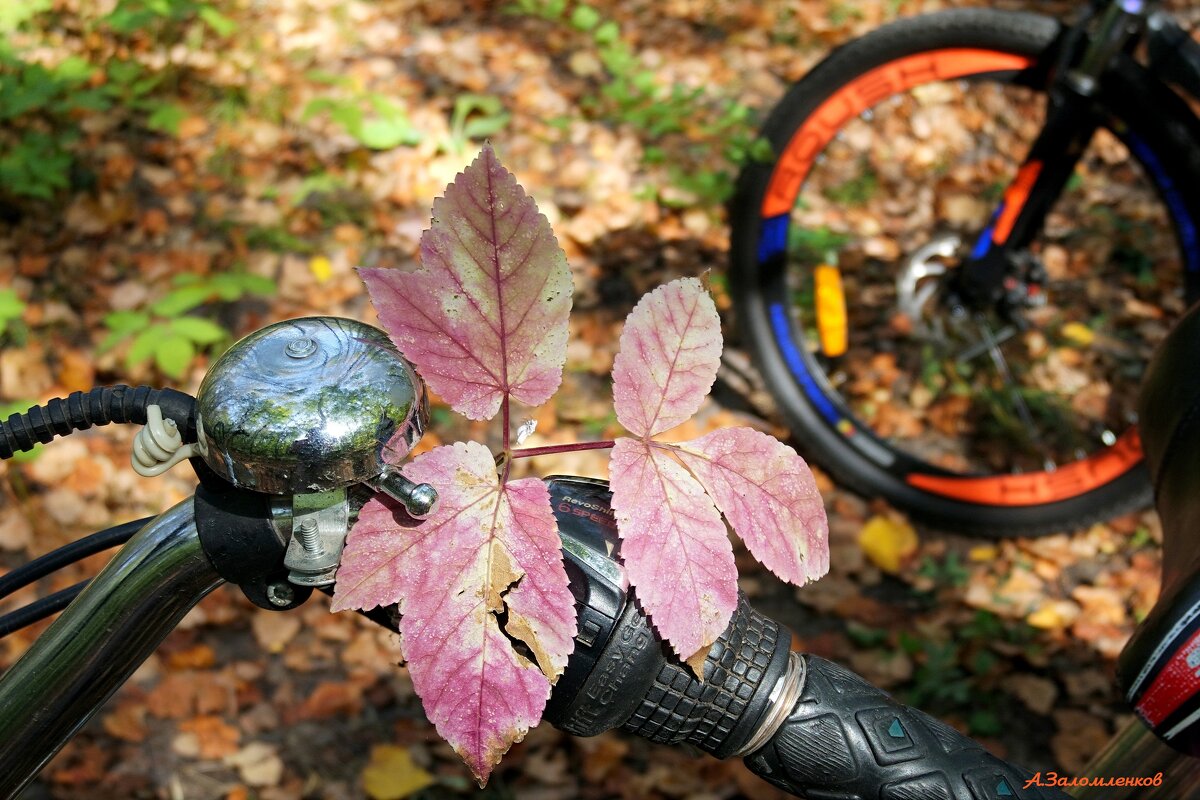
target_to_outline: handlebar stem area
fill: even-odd
[[[202,548],[196,525],[192,498],[186,499],[150,522],[124,546],[87,588],[0,679],[0,798],[14,797],[148,657],[191,608],[223,582]]]

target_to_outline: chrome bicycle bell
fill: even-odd
[[[276,323],[251,334],[233,345],[210,369],[198,392],[198,432],[202,458],[216,473],[237,486],[260,492],[284,495],[307,495],[341,489],[362,482],[399,500],[415,518],[431,514],[437,497],[433,486],[412,484],[390,465],[404,457],[424,432],[428,413],[423,384],[382,330],[347,318],[310,317]]]

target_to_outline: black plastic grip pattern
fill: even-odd
[[[636,709],[623,725],[623,729],[659,743],[690,743],[720,758],[728,757],[745,743],[766,706],[766,696],[785,668],[791,634],[783,636],[777,623],[755,611],[740,594],[739,604],[728,628],[711,649],[704,664],[704,682],[697,680],[687,666],[670,659],[665,660]]]
[[[146,424],[146,407],[159,404],[165,416],[176,422],[185,441],[195,441],[195,400],[190,395],[170,389],[156,389],[146,386],[133,387],[118,385],[110,387],[98,387],[86,392],[73,392],[66,398],[54,398],[44,405],[32,407],[25,412],[14,414],[0,424],[0,458],[7,459],[17,452],[28,451],[39,443],[48,443],[58,436],[114,422]]]
[[[904,706],[848,670],[818,657],[806,656],[805,687],[793,710],[766,746],[745,758],[750,770],[787,792],[814,800],[1069,800],[1068,796],[1053,788],[1024,787],[1030,774],[1000,760],[957,731],[918,710]]]

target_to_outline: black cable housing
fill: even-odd
[[[90,582],[86,580],[37,600],[0,617],[0,639],[13,632],[43,619],[66,608]]]
[[[154,518],[147,517],[118,525],[89,535],[36,558],[0,576],[0,600],[63,567],[110,548],[123,544]]]
[[[74,392],[66,398],[55,398],[43,405],[31,407],[28,411],[11,415],[6,421],[0,422],[0,459],[7,459],[16,453],[30,450],[39,443],[48,443],[58,436],[63,436],[98,425],[105,425],[113,422],[143,424],[147,421],[146,410],[149,405],[159,405],[164,416],[175,422],[185,443],[196,442],[196,400],[191,395],[169,388],[159,389],[143,386],[116,385],[109,387],[97,387],[87,392]]]

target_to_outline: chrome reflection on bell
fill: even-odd
[[[384,472],[387,462],[402,459],[421,436],[428,418],[423,384],[381,330],[354,320],[330,317],[309,317],[273,324],[235,343],[209,370],[198,393],[199,433],[206,463],[221,476],[240,487],[273,494],[305,494],[331,490],[372,479]]]

